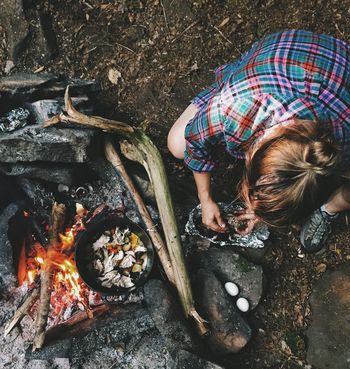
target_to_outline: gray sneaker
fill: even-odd
[[[320,209],[318,209],[313,212],[305,223],[302,227],[300,235],[300,240],[302,245],[306,251],[312,253],[321,250],[326,240],[331,232],[331,222],[337,218],[338,214],[334,215],[330,215]]]

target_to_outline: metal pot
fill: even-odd
[[[154,255],[154,251],[152,243],[146,232],[140,227],[126,218],[122,218],[115,216],[111,216],[97,223],[89,224],[87,227],[79,236],[76,242],[75,257],[76,266],[79,274],[88,287],[101,294],[103,299],[108,303],[114,300],[108,297],[121,297],[117,302],[123,301],[127,298],[130,292],[136,288],[143,285],[147,279],[153,267]],[[104,231],[117,227],[118,226],[124,228],[128,227],[130,231],[136,234],[141,240],[147,250],[147,265],[136,281],[134,281],[135,286],[130,288],[124,288],[115,286],[110,288],[105,287],[100,284],[96,276],[88,266],[92,259],[92,256],[94,252],[92,248],[93,243],[102,235]]]

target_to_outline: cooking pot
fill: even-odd
[[[128,219],[113,215],[108,216],[104,219],[98,222],[91,222],[91,224],[87,224],[86,229],[80,233],[76,240],[75,259],[77,269],[80,276],[87,286],[93,290],[100,293],[104,301],[113,302],[113,296],[116,297],[118,302],[123,301],[127,298],[130,292],[138,287],[143,285],[147,279],[152,269],[154,258],[154,251],[152,243],[146,232],[139,226]],[[118,227],[123,229],[127,228],[138,236],[147,250],[147,263],[144,269],[136,279],[132,279],[135,285],[130,288],[126,288],[115,286],[108,288],[101,285],[98,279],[98,274],[89,268],[94,256],[93,244],[105,231]]]

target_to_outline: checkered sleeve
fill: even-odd
[[[222,119],[221,112],[220,97],[216,96],[210,100],[207,104],[200,109],[192,120],[188,124],[185,130],[186,147],[184,161],[187,167],[194,172],[209,172],[213,170],[218,159],[213,154],[213,150],[215,146],[223,142]]]

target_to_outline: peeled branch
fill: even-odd
[[[83,125],[100,128],[107,131],[119,134],[129,142],[121,146],[123,154],[132,160],[140,162],[145,168],[150,178],[155,194],[156,200],[166,239],[167,251],[171,265],[172,275],[170,280],[174,280],[179,296],[186,317],[192,316],[196,323],[198,331],[202,335],[206,334],[208,330],[203,319],[198,314],[194,306],[194,301],[188,273],[185,264],[180,235],[178,229],[166,174],[163,161],[159,151],[148,136],[147,136],[142,128],[132,127],[124,123],[110,120],[99,117],[87,116],[77,111],[73,105],[69,93],[69,88],[67,87],[65,95],[65,107],[67,114],[63,113],[44,123],[44,127],[51,126],[60,122],[72,122]]]

